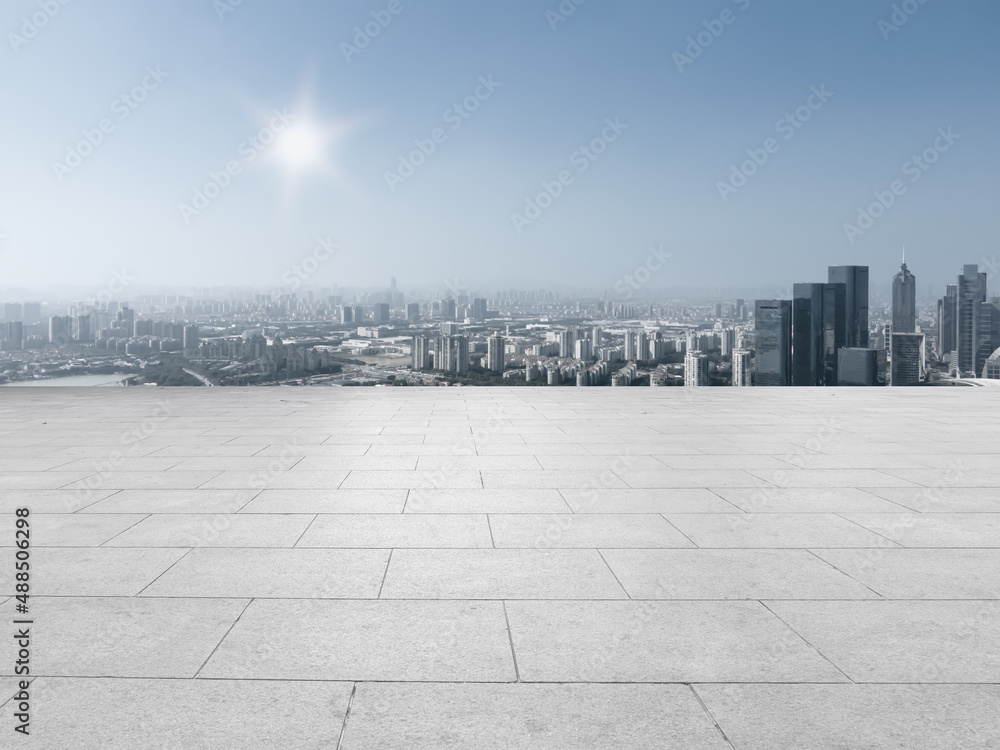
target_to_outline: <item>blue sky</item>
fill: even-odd
[[[1000,5],[992,0],[909,0],[907,22],[889,31],[896,2],[841,0],[730,0],[663,2],[587,0],[558,21],[559,0],[407,0],[367,2],[152,0],[15,0],[0,9],[0,232],[1,288],[62,284],[102,287],[122,267],[138,286],[277,285],[288,268],[313,252],[317,237],[334,237],[340,249],[309,281],[314,285],[385,285],[393,274],[402,288],[443,286],[444,279],[478,288],[583,286],[609,290],[660,245],[673,257],[650,286],[784,288],[797,281],[823,280],[827,264],[870,264],[874,282],[892,277],[903,245],[921,291],[953,281],[962,264],[999,255]],[[180,208],[233,160],[240,169],[197,216]],[[244,140],[268,126],[275,108],[292,114],[291,123],[258,150]],[[859,233],[845,230],[879,191],[893,203]],[[69,172],[59,165],[105,119],[101,144]],[[417,147],[417,139],[435,148],[404,180],[386,179]],[[344,51],[374,14],[392,18],[363,49]],[[543,182],[560,193],[527,223],[526,200],[543,192]],[[678,69],[677,58],[700,33],[712,42]],[[755,153],[765,163],[745,165],[745,185],[732,172]],[[30,39],[23,18],[48,16]],[[915,168],[910,159],[930,149],[935,163]],[[145,84],[133,109],[118,98]],[[445,114],[470,96],[476,111]],[[777,127],[789,112],[797,124]]]

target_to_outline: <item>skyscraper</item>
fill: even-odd
[[[823,286],[823,338],[824,382],[829,385],[838,384],[839,350],[850,345],[846,343],[847,329],[846,283],[828,283]],[[868,344],[867,327],[866,321],[865,345],[859,348],[866,348]],[[867,322],[867,310],[864,318]]]
[[[869,266],[830,266],[828,270],[828,280],[830,284],[845,284],[843,346],[867,348],[869,344]]]
[[[791,300],[755,300],[756,386],[791,386],[792,322]]]
[[[951,352],[955,351],[955,343],[957,328],[957,285],[947,285],[945,296],[938,303],[938,356],[942,359],[948,358]]]
[[[903,333],[893,332],[891,336],[890,381],[890,386],[911,386],[918,385],[923,378],[924,370],[924,354],[925,338],[923,333]]]
[[[386,323],[390,322],[390,305],[387,303],[375,303],[373,310],[373,321],[375,324]]]
[[[409,303],[407,306],[407,319],[408,323],[415,323],[420,321],[420,307],[419,303]]]
[[[824,290],[827,285],[820,283],[796,283],[793,287],[792,314],[792,386],[820,386],[825,384],[824,343]]]
[[[977,264],[964,265],[963,274],[958,277],[957,290],[956,340],[957,366],[960,373],[971,372],[978,376],[991,352],[989,343],[991,320],[991,313],[987,301],[987,273],[979,272]]]
[[[904,257],[900,272],[894,276],[892,287],[892,329],[894,333],[914,333],[916,328],[916,314],[915,310],[916,298],[916,282],[915,277],[907,268]]]

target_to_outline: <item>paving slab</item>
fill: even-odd
[[[994,719],[1000,715],[1000,687],[993,685],[695,685],[694,689],[702,699],[734,747],[740,750],[930,750],[986,750],[1000,746],[1000,723]]]
[[[150,599],[131,597],[31,597],[31,614],[36,623],[36,632],[44,632],[44,647],[37,641],[31,657],[31,669],[34,676],[193,678],[235,622],[248,603],[248,599]],[[13,674],[12,660],[0,666],[3,674]]]
[[[769,601],[765,605],[856,682],[943,683],[1000,683],[1000,601],[877,601],[811,602]]]
[[[302,680],[513,682],[516,677],[503,607],[501,602],[282,600],[254,600],[199,675],[208,678]]]
[[[669,550],[637,549],[604,549],[602,555],[632,599],[742,599],[749,600],[772,599],[878,599],[879,595],[849,575],[838,570],[807,550],[789,549],[725,549]]]
[[[381,594],[382,598],[425,599],[623,599],[627,596],[597,550],[542,550],[522,549],[440,550],[396,549],[393,553]]]
[[[844,682],[849,680],[759,602],[677,602],[643,601],[610,602],[511,601],[506,604],[521,681],[532,682],[779,682],[783,681]]]
[[[728,746],[688,687],[668,685],[482,685],[365,683],[358,686],[340,750],[473,750],[574,750],[606,748],[629,748],[635,750],[727,750]]]
[[[1000,599],[1000,550],[992,549],[879,549],[841,550],[820,549],[813,551],[815,555],[889,599]]]
[[[59,678],[42,676],[32,683],[32,696],[39,709],[32,718],[30,748],[73,748],[77,750],[104,750],[117,747],[150,748],[217,748],[221,750],[308,748],[336,748],[352,688],[351,683],[277,682],[216,680]]]
[[[202,548],[193,550],[141,592],[143,596],[162,597],[327,598],[377,598],[385,575],[389,552],[384,550],[264,549],[247,548],[231,549]]]
[[[690,547],[695,546],[660,514],[575,514],[564,513],[539,515],[529,514],[496,514],[489,517],[495,546],[499,548],[607,548],[630,547],[648,548],[665,547]]]

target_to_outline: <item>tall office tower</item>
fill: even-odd
[[[750,351],[737,349],[733,351],[731,356],[732,366],[732,386],[739,387],[748,387],[752,385],[752,363]]]
[[[20,303],[4,303],[4,321],[20,321],[23,319],[22,306]]]
[[[824,357],[824,290],[827,285],[820,283],[796,283],[793,287],[792,314],[792,386],[820,386],[826,383],[826,369]]]
[[[841,348],[838,353],[838,386],[875,386],[879,384],[878,377],[878,356],[880,352],[874,349],[866,348]]]
[[[117,320],[122,322],[128,336],[134,336],[135,310],[123,305],[119,310],[117,314]]]
[[[755,314],[756,386],[791,386],[792,330],[792,321],[791,300],[755,300]]]
[[[739,320],[745,320],[746,316],[746,312],[745,301],[741,298],[737,298],[735,305],[735,317]]]
[[[559,348],[559,356],[568,358],[574,356],[575,332],[571,330],[568,329],[557,332]]]
[[[911,386],[918,385],[923,378],[925,361],[924,352],[924,333],[898,333],[894,332],[891,337],[890,378],[890,386]]]
[[[734,328],[724,328],[719,332],[721,352],[722,356],[730,356],[732,352],[736,347],[736,332]]]
[[[575,359],[588,360],[592,359],[592,345],[590,340],[586,338],[580,338],[575,341],[574,348],[574,355]]]
[[[503,337],[499,335],[493,335],[488,338],[487,363],[487,369],[497,372],[503,372],[505,368],[505,341]]]
[[[843,346],[865,348],[869,346],[869,266],[830,266],[828,270],[828,283],[845,285]]]
[[[987,301],[987,273],[979,273],[977,264],[964,265],[964,273],[958,277],[957,290],[956,338],[957,366],[960,374],[971,371],[977,376],[981,372],[986,359],[991,355],[989,341],[991,322],[991,311]]]
[[[390,322],[390,305],[386,303],[376,303],[373,308],[373,322],[376,324],[382,324]]]
[[[722,304],[719,302],[715,302],[713,305],[713,318],[722,318]]]
[[[428,369],[431,365],[429,340],[427,336],[418,336],[413,336],[411,351],[411,369],[418,370]]]
[[[823,286],[823,346],[824,368],[824,382],[832,385],[838,382],[839,349],[849,346],[846,342],[847,327],[846,323],[847,311],[846,299],[847,289],[844,283],[828,283]],[[867,327],[865,331],[865,342],[864,349],[868,344]],[[865,317],[867,326],[867,311]]]
[[[419,303],[409,303],[407,306],[407,322],[412,324],[420,321],[420,307]]]
[[[351,305],[340,305],[339,316],[341,324],[349,324],[354,322],[354,307]]]
[[[487,300],[484,298],[473,298],[473,319],[480,321],[485,320],[487,311]]]
[[[916,282],[915,277],[908,269],[904,259],[900,272],[894,276],[892,287],[892,330],[897,333],[914,333],[916,328]]]
[[[196,325],[188,325],[183,327],[183,348],[186,353],[197,353],[199,347],[200,337],[199,327]]]
[[[441,317],[447,320],[455,320],[456,316],[456,300],[453,298],[448,298],[441,301]]]
[[[697,350],[686,352],[684,367],[684,384],[689,387],[696,386],[709,386],[708,356]]]
[[[601,327],[593,327],[591,334],[591,338],[593,350],[595,351],[602,346],[603,340],[603,331]]]
[[[38,323],[42,321],[41,312],[41,303],[37,302],[28,302],[23,304],[23,323],[30,324]]]
[[[73,321],[73,340],[83,343],[87,343],[93,341],[92,334],[91,318],[90,314],[77,316]]]

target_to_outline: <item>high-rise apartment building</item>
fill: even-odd
[[[748,387],[752,385],[752,361],[750,351],[737,349],[733,351],[731,356],[732,366],[732,386],[739,387]]]
[[[684,384],[689,387],[709,385],[709,379],[708,356],[697,350],[692,351],[688,351],[685,356],[684,373]]]
[[[472,316],[474,320],[481,321],[485,320],[487,312],[487,300],[484,298],[474,298],[472,305]]]
[[[413,337],[411,353],[411,367],[415,370],[421,370],[430,368],[431,364],[430,347],[430,342],[427,336],[418,335]]]
[[[557,332],[559,351],[559,356],[569,358],[574,356],[575,331],[567,329]]]
[[[791,300],[755,300],[755,314],[756,386],[791,386],[792,328]]]
[[[443,335],[438,338],[438,342],[435,365],[436,369],[457,374],[466,374],[469,370],[469,357],[468,338],[463,335]]]
[[[487,358],[487,369],[497,372],[503,372],[505,367],[505,341],[503,337],[499,335],[494,335],[489,337],[488,341]]]
[[[384,324],[390,322],[390,305],[387,303],[376,303],[373,308],[373,322],[376,324]]]
[[[407,322],[411,324],[419,322],[420,318],[420,307],[419,303],[409,303],[407,306]]]
[[[200,335],[199,326],[195,325],[186,325],[183,329],[183,348],[186,354],[197,354],[200,342]],[[134,320],[133,325],[134,328]]]

